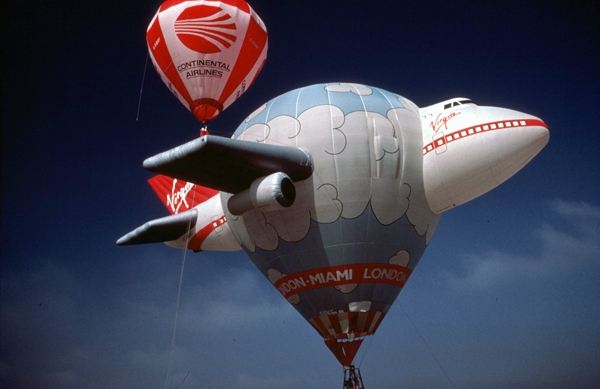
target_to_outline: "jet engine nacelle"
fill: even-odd
[[[253,181],[249,188],[232,196],[228,201],[227,206],[230,213],[234,215],[241,215],[246,212],[256,208],[263,212],[278,210],[289,207],[293,204],[296,197],[296,190],[294,184],[288,175],[281,172],[277,172],[265,177],[261,177]]]

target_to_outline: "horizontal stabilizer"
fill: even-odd
[[[193,209],[182,213],[173,215],[153,220],[148,222],[120,238],[116,243],[119,245],[130,245],[152,243],[173,241],[179,238],[185,234],[195,226],[197,219],[198,211]]]
[[[207,135],[152,157],[145,160],[143,165],[147,170],[207,187],[230,193],[237,193],[248,188],[255,179],[278,172],[282,172],[288,175],[293,182],[300,181],[308,178],[312,175],[313,167],[312,159],[308,151],[300,148],[259,143]]]

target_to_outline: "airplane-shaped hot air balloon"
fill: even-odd
[[[171,246],[199,251],[243,249],[258,269],[323,338],[327,346],[344,367],[350,384],[362,387],[360,375],[351,363],[364,338],[374,334],[418,263],[432,237],[442,213],[486,193],[512,176],[530,161],[549,141],[547,124],[537,117],[510,109],[481,106],[466,98],[456,98],[422,108],[402,96],[371,86],[343,83],[329,83],[309,86],[288,92],[264,104],[242,122],[230,139],[206,135],[145,160],[144,168],[160,174],[149,181],[172,215],[146,223],[118,240],[119,245],[164,242]]]
[[[244,0],[224,0],[220,1],[208,0],[167,0],[161,6],[149,25],[146,36],[150,57],[161,79],[184,106],[203,124],[216,117],[239,97],[252,83],[264,64],[268,47],[266,27],[260,18]]]

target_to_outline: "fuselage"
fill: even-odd
[[[371,132],[374,161],[352,157],[355,168],[365,169],[357,165],[358,161],[371,165],[373,181],[402,179],[410,185],[412,202],[418,199],[429,212],[438,214],[482,195],[508,179],[532,159],[548,143],[549,133],[546,124],[535,116],[505,108],[480,106],[468,98],[457,97],[420,109],[407,99],[399,97],[407,109],[420,117],[420,136],[418,122],[411,122],[408,118],[400,119],[398,132],[387,139],[380,119],[368,119],[361,131],[359,127],[351,131]],[[277,183],[261,179],[260,187],[256,182],[246,190],[232,197],[229,193],[213,191],[208,200],[194,201],[193,196],[203,187],[161,175],[161,179],[150,183],[173,215],[194,209],[194,222],[187,233],[175,240],[167,240],[167,244],[174,247],[186,247],[193,250],[212,250],[223,251],[240,250],[242,235],[236,234],[230,222],[253,209],[262,212],[277,211],[279,204],[268,197],[272,187]],[[320,177],[330,169],[329,151],[321,152],[322,142],[304,143],[309,146],[301,150],[311,159],[316,157],[315,174]],[[344,130],[324,122],[320,131],[331,132],[335,139],[330,147],[335,150],[338,140],[348,143],[348,139],[338,137]],[[313,201],[313,190],[303,191],[295,201],[303,203]],[[336,191],[352,199],[353,186],[338,184]],[[133,235],[150,236],[148,232],[140,231],[123,238],[120,242],[134,242]],[[245,133],[255,133],[251,129],[237,138],[236,142],[246,142]],[[341,217],[356,217],[355,213],[350,214],[346,205]],[[167,219],[153,222],[154,226],[170,223]],[[292,183],[288,185],[299,187],[304,187],[303,181]],[[399,147],[397,141],[404,144],[398,152],[393,150]],[[176,209],[168,203],[178,200]],[[405,111],[395,111],[389,118]],[[147,242],[160,240],[149,237]],[[351,120],[349,115],[341,124]],[[412,218],[419,219],[416,212]],[[377,206],[371,197],[372,206]]]
[[[458,97],[418,109],[421,122],[422,140],[422,172],[424,192],[430,210],[438,214],[469,201],[487,192],[508,179],[529,162],[548,142],[549,132],[545,123],[535,116],[504,108],[479,106],[470,99]],[[207,250],[228,251],[241,249],[228,224],[222,196],[218,194],[209,200],[195,206],[198,211],[197,222],[191,234],[166,243],[174,247],[186,247],[195,250]],[[180,180],[180,185],[186,184]]]

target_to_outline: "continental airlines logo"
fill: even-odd
[[[185,75],[186,79],[203,76],[214,77],[221,78],[225,72],[230,72],[230,65],[226,63],[219,61],[210,60],[206,59],[207,60],[194,60],[182,63],[183,64],[178,65],[177,70],[181,73],[185,71]]]
[[[231,16],[221,8],[207,5],[198,5],[198,6],[187,8],[178,17],[174,24],[175,32],[181,42],[189,49],[204,54],[212,54],[221,52],[227,49],[237,40],[236,33],[236,26]]]

